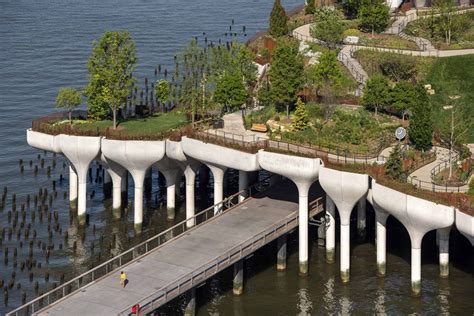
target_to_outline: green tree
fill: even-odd
[[[379,109],[384,109],[389,104],[390,100],[390,88],[388,80],[384,76],[376,74],[367,81],[363,91],[362,103],[366,108],[370,110],[374,110],[377,116]]]
[[[263,81],[257,92],[257,97],[259,104],[260,105],[265,107],[271,104],[272,100],[271,90],[271,86],[267,77],[267,81],[266,79],[264,83]]]
[[[154,91],[155,89],[155,95],[158,103],[163,104],[163,105],[168,101],[170,93],[170,85],[168,81],[163,79],[156,81]]]
[[[293,126],[294,130],[299,131],[301,131],[307,129],[309,125],[309,120],[307,111],[304,102],[300,99],[302,98],[298,98],[296,104],[296,108],[294,114],[294,121]]]
[[[434,3],[434,8],[439,14],[438,22],[440,27],[444,34],[446,44],[451,45],[452,32],[453,28],[455,28],[457,20],[455,16],[456,10],[457,5],[455,0],[436,0]]]
[[[315,0],[308,0],[305,6],[305,14],[314,14],[316,9]]]
[[[236,60],[241,73],[244,79],[245,85],[249,88],[254,86],[257,80],[257,67],[253,61],[254,57],[251,51],[244,45],[240,45],[238,51]]]
[[[269,78],[271,86],[272,98],[278,107],[282,105],[286,106],[287,117],[289,117],[289,111],[290,105],[294,103],[298,93],[302,88],[304,84],[304,63],[303,58],[299,53],[297,42],[286,40],[278,41],[277,47],[273,50],[273,57],[271,67],[269,73]]]
[[[432,113],[432,107],[428,96],[423,86],[417,84],[416,88],[416,102],[414,102],[411,110],[412,112],[412,116],[410,120],[409,132],[408,133],[411,141],[417,149],[423,150],[427,150],[431,144],[432,137],[433,131],[433,125],[431,111]]]
[[[218,79],[216,90],[214,96],[216,102],[223,106],[228,106],[234,110],[239,109],[245,102],[247,98],[247,91],[244,86],[244,85],[240,71],[236,71],[234,72],[225,72],[219,80]]]
[[[363,0],[359,8],[358,13],[358,17],[360,20],[360,25],[363,30],[372,32],[372,36],[375,32],[379,33],[383,31],[388,27],[390,20],[389,8],[384,0]]]
[[[288,25],[287,27],[288,18],[284,9],[281,4],[280,0],[275,0],[271,13],[270,17],[269,34],[274,37],[277,38],[284,36],[288,34]]]
[[[89,110],[99,107],[99,110],[103,111],[102,107],[106,103],[112,112],[113,120],[113,128],[115,129],[117,125],[117,110],[124,105],[134,83],[134,79],[132,74],[136,64],[135,45],[129,32],[123,31],[106,31],[99,41],[94,41],[92,54],[88,61],[89,83],[86,89],[86,95],[91,106]]]
[[[342,6],[344,10],[346,16],[347,16],[350,18],[354,18],[358,16],[358,12],[360,5],[361,0],[343,0],[342,2]]]
[[[71,125],[72,123],[72,111],[75,109],[82,103],[81,94],[80,92],[73,88],[61,88],[58,93],[57,97],[56,98],[56,107],[58,108],[62,108],[68,111],[68,115],[70,123]]]
[[[389,157],[385,165],[385,172],[387,176],[395,180],[402,181],[404,181],[405,176],[403,168],[402,157],[400,146],[398,143],[393,149],[391,152]]]
[[[323,53],[322,53],[318,60],[318,63],[309,68],[308,73],[308,77],[311,82],[316,89],[316,94],[324,96],[324,102],[327,106],[332,102],[332,98],[338,91],[342,84],[342,78],[343,78],[341,69],[338,63],[336,53],[332,51],[328,51]]]
[[[410,82],[405,81],[401,81],[396,84],[390,93],[391,97],[390,98],[390,112],[399,114],[403,114],[407,110],[411,110],[415,102],[417,102],[416,95],[417,97],[417,92],[414,85]]]
[[[331,9],[324,7],[326,8],[317,9],[315,14],[316,18],[316,22],[311,27],[310,32],[312,36],[318,39],[327,43],[330,47],[334,47],[337,44],[342,42],[343,38],[344,26],[341,20],[341,13],[337,10]]]

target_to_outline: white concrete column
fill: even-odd
[[[167,170],[160,170],[164,176],[166,181],[167,191],[167,216],[168,220],[174,220],[175,216],[175,203],[176,189],[176,185],[180,171],[179,169],[171,169]]]
[[[78,195],[78,178],[76,173],[72,166],[70,164],[69,169],[69,198],[71,207],[75,208],[76,206]]]
[[[112,206],[114,210],[120,209],[121,208],[121,204],[122,198],[121,200],[122,184],[123,180],[121,179],[118,184],[114,183],[113,186],[112,192],[113,200]]]
[[[134,220],[135,230],[140,231],[142,226],[143,218],[143,183],[140,185],[135,184],[134,191]]]
[[[341,279],[343,283],[348,283],[350,278],[350,225],[345,225],[341,224],[340,231],[340,236],[341,258],[341,265],[340,267]]]
[[[326,194],[326,220],[328,221],[327,225],[326,238],[326,261],[329,263],[334,263],[335,259],[335,240],[336,228],[335,213],[336,213],[334,201]]]
[[[243,191],[245,191],[240,194],[239,195],[239,203],[245,200],[248,196],[246,189],[248,188],[248,173],[244,171],[240,170],[239,171],[239,186],[238,188],[239,192]]]
[[[238,296],[243,294],[243,259],[234,264],[234,269],[233,288],[233,294]]]
[[[376,210],[376,245],[377,267],[377,274],[380,276],[385,276],[386,272],[386,224],[388,216],[387,213]]]
[[[366,232],[366,198],[365,196],[360,199],[358,203],[357,216],[357,229],[359,237],[364,238],[365,238]]]
[[[411,282],[412,294],[415,296],[419,296],[421,292],[421,247],[415,248],[412,245],[411,252]]]
[[[449,275],[449,238],[451,226],[446,228],[439,229],[436,231],[437,235],[437,236],[439,251],[440,276],[443,278],[447,278]]]
[[[81,222],[84,220],[86,213],[87,190],[87,185],[86,181],[83,181],[79,180],[78,191],[78,216]]]
[[[301,183],[297,184],[299,193],[299,274],[303,276],[308,275],[308,211],[308,194],[310,183]]]
[[[287,263],[286,264],[287,258],[287,236],[288,235],[284,234],[277,239],[277,271],[285,271]]]
[[[195,214],[195,185],[196,171],[198,170],[198,166],[187,165],[184,172],[185,176],[186,184],[186,219],[192,218]],[[195,219],[187,221],[186,226],[189,228],[195,226]]]
[[[208,165],[213,175],[214,181],[214,204],[217,204],[223,201],[223,182],[225,171],[228,169],[225,167],[216,166],[212,165]],[[216,205],[214,208],[214,215],[218,214],[219,213],[223,210],[223,206],[221,205]]]

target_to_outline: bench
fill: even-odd
[[[251,131],[260,132],[266,133],[267,131],[268,130],[266,125],[264,124],[252,124],[251,129]]]

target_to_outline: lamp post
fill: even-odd
[[[451,110],[451,122],[450,135],[449,146],[450,144],[449,151],[449,155],[448,159],[449,163],[449,173],[448,180],[451,180],[452,176],[452,156],[454,141],[454,111],[455,113],[454,105],[450,105],[442,107],[445,110]],[[460,98],[462,96],[456,95],[452,95],[448,98],[454,101]]]

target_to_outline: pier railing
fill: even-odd
[[[167,242],[169,242],[183,233],[195,228],[206,222],[213,217],[218,216],[229,211],[239,204],[239,196],[243,195],[248,199],[263,191],[270,178],[277,175],[273,175],[263,179],[257,183],[224,199],[223,201],[211,206],[189,218],[184,220],[155,236],[148,239],[78,276],[64,283],[44,294],[10,312],[5,315],[8,316],[30,315],[62,299],[67,296],[77,292],[92,283],[100,279],[137,259]],[[215,214],[216,209],[221,211]]]

